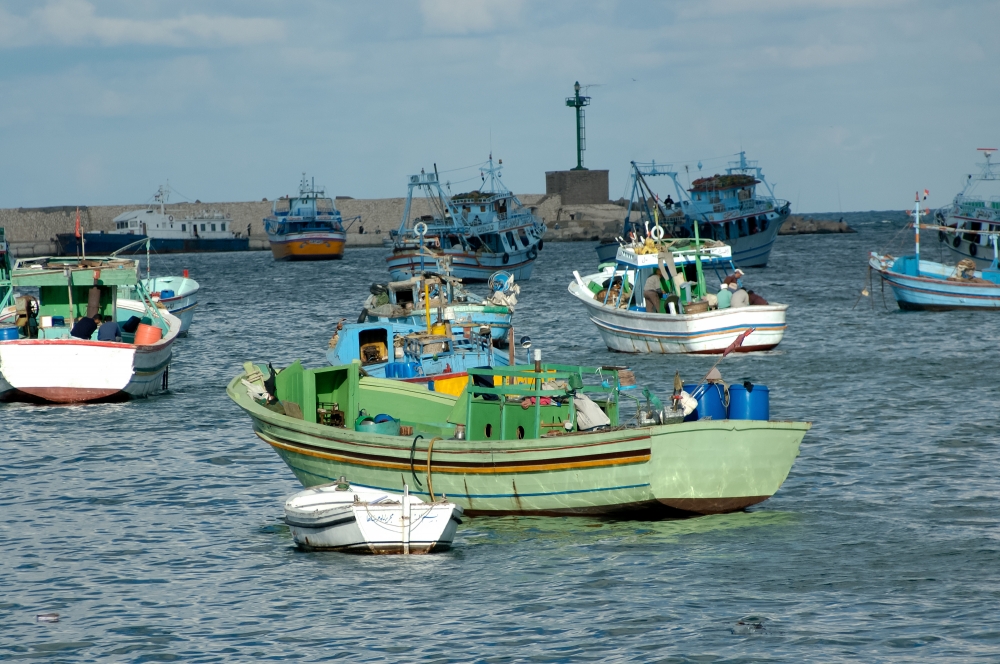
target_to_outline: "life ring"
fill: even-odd
[[[420,236],[424,236],[427,232],[428,229],[427,224],[421,221],[416,223],[413,228],[415,234]]]
[[[543,241],[544,240],[540,239],[537,246],[537,250],[540,251],[543,249]]]
[[[969,252],[970,256],[975,257],[977,254],[977,244],[970,242],[969,247]]]
[[[509,261],[509,254],[505,252],[503,255],[502,260],[504,264],[507,264]]]
[[[659,241],[663,239],[665,232],[662,226],[657,225],[650,231],[650,235],[655,241]]]
[[[173,221],[173,216],[171,215],[168,216],[168,221]]]
[[[953,247],[957,249],[960,245],[962,240],[960,235],[956,235],[952,242]]]

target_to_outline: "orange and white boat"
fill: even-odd
[[[340,212],[336,208],[332,198],[326,197],[323,189],[316,189],[314,179],[310,182],[303,173],[298,197],[282,197],[273,202],[271,215],[264,219],[264,226],[269,239],[274,260],[326,260],[342,258],[346,239],[346,232]],[[352,222],[361,218],[355,217]]]

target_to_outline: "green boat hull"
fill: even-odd
[[[468,515],[565,515],[616,514],[647,510],[668,515],[730,513],[766,500],[779,489],[793,465],[810,423],[736,420],[701,421],[516,440],[455,440],[446,418],[456,399],[387,379],[357,378],[360,406],[392,404],[394,415],[405,421],[440,422],[427,425],[421,436],[389,436],[324,425],[288,416],[261,405],[248,396],[238,377],[227,387],[230,398],[251,416],[255,433],[277,452],[305,487],[329,483],[344,475],[354,484],[401,493],[405,482],[410,492],[427,498],[444,496],[463,507]]]

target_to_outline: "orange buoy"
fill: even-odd
[[[136,331],[134,341],[135,345],[150,345],[156,343],[162,338],[163,334],[162,330],[158,327],[140,323]]]

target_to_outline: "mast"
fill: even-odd
[[[920,227],[920,223],[919,219],[920,215],[920,197],[918,192],[915,197],[916,206],[913,213],[915,230],[915,245],[916,267],[916,276],[920,276],[920,268],[919,264],[920,260],[920,235],[919,231]]]
[[[580,95],[581,86],[577,80],[574,86],[575,96],[566,99],[566,106],[575,108],[576,118],[576,138],[577,166],[570,170],[587,170],[583,165],[583,153],[586,148],[585,141],[585,125],[583,108],[590,104],[590,97]]]

